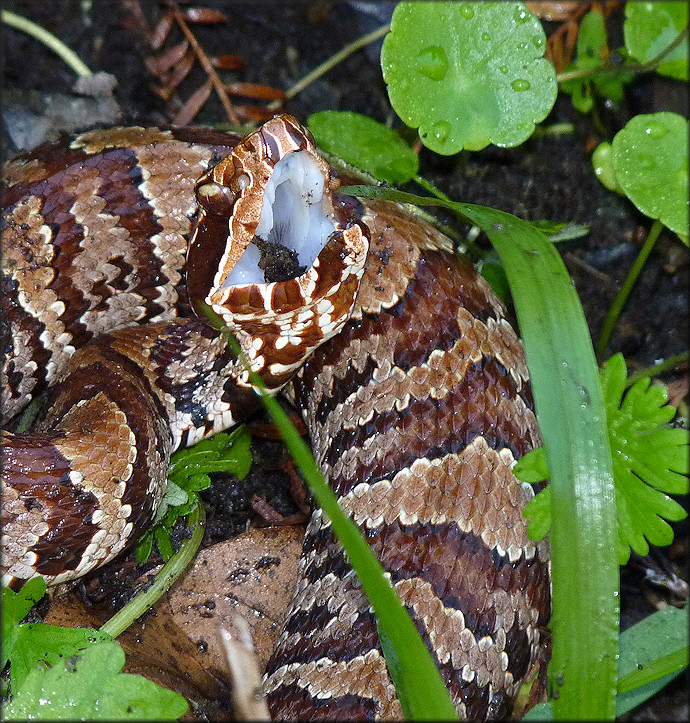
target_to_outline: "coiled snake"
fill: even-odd
[[[512,475],[512,463],[540,442],[522,346],[488,285],[437,230],[397,204],[338,196],[339,178],[317,153],[309,133],[290,117],[281,115],[245,138],[203,129],[115,128],[84,133],[64,143],[42,146],[9,162],[5,169],[3,225],[3,410],[9,419],[45,387],[51,387],[50,404],[33,433],[3,433],[3,569],[7,582],[43,575],[50,584],[72,580],[112,559],[147,525],[161,499],[171,451],[250,417],[259,407],[246,372],[219,336],[191,312],[208,304],[233,331],[252,365],[272,391],[290,390],[305,419],[316,458],[341,503],[364,532],[433,653],[461,716],[486,719],[509,714],[517,689],[541,653],[549,610],[548,548],[529,541],[521,511],[533,492]],[[401,710],[381,653],[374,617],[324,516],[317,509],[309,524],[298,581],[264,685],[275,718],[400,718]]]

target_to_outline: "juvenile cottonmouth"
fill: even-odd
[[[280,116],[245,138],[203,129],[115,128],[88,132],[62,143],[42,146],[7,163],[3,199],[3,410],[9,419],[46,387],[51,388],[49,405],[33,433],[3,433],[3,569],[8,583],[42,574],[49,584],[72,580],[112,559],[148,524],[161,498],[171,451],[249,418],[259,406],[246,372],[216,332],[192,312],[207,304],[222,317],[271,391],[290,391],[305,420],[317,460],[342,504],[364,532],[432,652],[462,717],[481,719],[508,715],[518,688],[542,650],[549,611],[548,547],[530,542],[521,510],[534,492],[512,475],[513,462],[540,442],[522,346],[491,289],[442,234],[401,206],[338,195],[339,178],[317,153],[309,133],[289,116]],[[399,718],[402,712],[382,657],[374,616],[323,514],[316,510],[307,531],[299,579],[264,683],[275,718]]]

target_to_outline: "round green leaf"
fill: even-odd
[[[307,125],[320,147],[378,178],[393,184],[401,184],[410,180],[418,172],[418,156],[395,131],[365,116],[352,112],[324,111],[310,115]]]
[[[615,191],[622,194],[622,190],[617,182],[614,169],[612,157],[612,147],[610,142],[604,141],[597,146],[594,151],[591,159],[595,175],[608,190]]]
[[[536,123],[544,119],[554,104],[557,92],[554,67],[543,57],[546,46],[545,35],[541,25],[522,3],[401,2],[395,8],[391,23],[391,31],[385,38],[381,55],[382,68],[392,106],[407,125],[419,128],[419,135],[426,146],[441,154],[452,154],[464,149],[479,150],[491,143],[500,146],[516,146],[530,136]]]
[[[634,116],[615,137],[612,143],[615,178],[625,193],[640,210],[652,219],[658,219],[677,234],[688,237],[688,121],[680,115],[668,112]]]
[[[624,38],[625,46],[631,56],[640,62],[648,62],[664,51],[688,24],[688,5],[684,2],[628,2],[625,7]],[[657,67],[657,72],[680,80],[688,81],[688,43],[687,38]]]

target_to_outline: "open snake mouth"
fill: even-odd
[[[187,287],[191,302],[200,317],[207,318],[209,307],[236,336],[254,371],[261,374],[267,387],[275,391],[285,384],[313,350],[337,333],[349,320],[364,270],[369,245],[364,226],[340,197],[335,203],[332,194],[340,184],[324,159],[319,156],[310,134],[289,116],[276,117],[238,143],[233,152],[202,177],[194,188],[201,213],[188,250]],[[240,377],[239,384],[250,384],[248,375]]]
[[[223,283],[223,288],[244,284],[259,284],[285,281],[301,275],[310,267],[337,228],[333,215],[333,209],[324,187],[325,180],[321,170],[307,151],[301,150],[290,153],[276,163],[272,174],[265,187],[260,218],[254,237]]]

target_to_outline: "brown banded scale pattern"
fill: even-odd
[[[209,308],[234,332],[247,359],[273,393],[285,388],[303,411],[317,461],[346,510],[366,535],[429,646],[462,717],[487,719],[509,714],[516,690],[545,650],[543,632],[549,613],[548,548],[529,542],[521,512],[533,491],[512,476],[513,463],[540,442],[522,347],[491,290],[466,261],[456,258],[450,241],[407,209],[387,202],[360,202],[337,193],[341,180],[318,154],[310,134],[289,116],[276,117],[245,138],[203,129],[116,128],[94,131],[21,155],[6,165],[3,201],[3,410],[9,419],[47,387],[50,397],[37,427],[29,434],[3,433],[3,572],[8,583],[43,574],[50,584],[72,580],[113,558],[147,526],[163,494],[170,452],[250,417],[260,406],[243,367],[207,320]],[[308,528],[298,583],[264,684],[274,718],[399,719],[401,710],[382,656],[373,615],[326,520],[317,509]]]
[[[513,462],[540,442],[522,347],[492,291],[467,262],[450,254],[449,241],[424,223],[411,229],[409,213],[390,204],[369,203],[363,217],[372,238],[368,262],[351,322],[300,369],[295,380],[296,398],[308,427],[316,459],[343,507],[364,533],[432,651],[461,718],[484,719],[508,715],[521,682],[543,652],[545,626],[549,616],[549,550],[528,540],[522,509],[534,492],[512,475]],[[279,719],[399,719],[402,713],[381,652],[374,615],[326,519],[318,510],[310,522],[300,567],[300,575],[270,667],[266,685],[271,713]]]
[[[3,173],[2,262],[3,343],[4,359],[2,393],[3,420],[13,416],[60,374],[70,356],[97,334],[137,323],[167,321],[185,313],[188,299],[183,277],[188,241],[196,208],[193,186],[198,176],[231,151],[238,139],[214,131],[165,130],[130,127],[89,132],[63,142],[41,146],[8,162]]]

